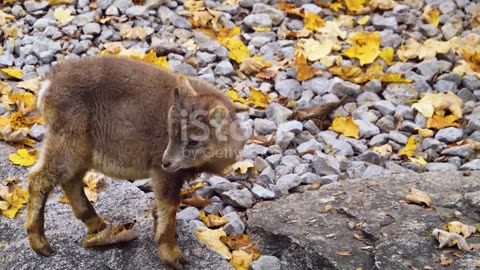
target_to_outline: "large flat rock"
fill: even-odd
[[[0,249],[0,269],[17,270],[29,269],[42,270],[63,270],[68,269],[83,270],[133,270],[168,269],[159,260],[153,240],[152,219],[150,212],[153,193],[145,193],[127,181],[120,181],[107,179],[105,191],[100,193],[100,199],[94,206],[98,213],[114,225],[136,221],[133,229],[142,233],[139,238],[130,242],[101,248],[83,248],[80,243],[87,235],[82,223],[74,217],[69,205],[58,202],[62,195],[61,191],[57,188],[47,202],[45,219],[46,227],[46,235],[55,251],[54,255],[50,257],[43,257],[33,252],[29,246],[26,233],[23,227],[25,220],[25,208],[23,208],[17,217],[11,220],[0,215],[0,242],[6,245]],[[184,269],[205,269],[209,270],[228,269],[233,269],[229,262],[216,253],[197,241],[187,223],[181,223],[176,226],[179,245],[190,262]],[[7,160],[8,154],[15,150],[2,144],[0,148],[0,176],[4,179],[8,177],[20,177],[23,186],[26,186],[25,174],[26,170],[13,165]]]
[[[428,266],[438,269],[474,269],[480,262],[480,250],[464,253],[456,249],[437,249],[438,242],[427,233],[436,228],[441,228],[450,221],[458,220],[466,224],[472,225],[480,222],[480,172],[440,172],[432,173],[402,175],[345,181],[324,186],[317,190],[291,195],[275,201],[260,203],[247,212],[248,220],[248,233],[258,245],[262,254],[275,255],[281,259],[283,269],[384,269],[423,269]],[[425,191],[430,195],[433,201],[433,209],[427,209],[417,205],[405,203],[404,198],[412,187]],[[461,256],[457,257],[450,252],[444,255],[455,260],[450,266],[441,267],[437,259],[446,251],[456,251]],[[480,238],[477,232],[476,236],[466,239],[470,243],[480,243]],[[341,251],[351,252],[351,256],[340,256]],[[354,238],[354,234],[363,237],[363,242]],[[327,204],[332,206],[331,211],[325,212]]]

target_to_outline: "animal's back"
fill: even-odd
[[[68,61],[58,65],[45,78],[51,82],[41,98],[42,113],[50,132],[61,134],[77,134],[81,136],[86,135],[90,140],[92,151],[93,166],[111,176],[135,178],[146,176],[146,171],[154,163],[161,163],[154,157],[160,157],[168,142],[167,125],[167,118],[168,110],[173,101],[172,92],[176,85],[175,76],[169,72],[138,61],[118,58],[104,57]]]

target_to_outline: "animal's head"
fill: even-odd
[[[216,93],[195,90],[185,76],[180,75],[178,79],[178,86],[174,91],[174,102],[168,113],[168,128],[169,140],[167,148],[163,155],[162,164],[165,171],[173,172],[182,169],[197,168],[203,171],[207,171],[219,174],[228,166],[236,160],[243,146],[245,139],[229,100]],[[212,87],[200,83],[200,87]]]

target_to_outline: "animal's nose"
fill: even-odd
[[[162,164],[163,168],[167,168],[171,166],[171,162],[167,161],[163,161]]]

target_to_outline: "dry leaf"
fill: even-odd
[[[210,204],[211,204],[211,202],[208,198],[204,198],[197,194],[193,194],[191,198],[183,199],[182,202],[184,204],[192,206],[199,208],[202,208]]]
[[[29,151],[25,149],[20,149],[14,154],[9,155],[9,159],[13,164],[23,166],[30,166],[36,163],[38,154],[38,151],[36,150]]]
[[[427,161],[422,157],[415,158],[413,157],[408,157],[408,159],[414,163],[419,165],[421,166],[425,166],[427,163]]]
[[[203,181],[201,181],[196,184],[186,189],[181,189],[181,194],[182,196],[192,193],[197,189],[205,185],[205,182]]]
[[[394,0],[370,0],[369,2],[368,0],[368,5],[371,9],[372,11],[376,9],[387,10],[388,10],[392,9],[398,5]]]
[[[225,236],[226,236],[225,232],[224,232],[223,228],[216,229],[214,230],[202,227],[200,227],[194,234],[200,242],[202,242],[221,255],[226,259],[230,260],[232,258],[232,254],[227,246],[221,241],[220,242],[220,237]]]
[[[8,99],[16,103],[19,112],[23,115],[25,115],[35,110],[36,108],[36,100],[35,96],[31,93],[25,92],[27,93],[12,93],[8,94]]]
[[[28,199],[28,191],[16,185],[8,182],[7,186],[0,186],[0,213],[6,217],[11,219],[15,218],[17,213],[23,206],[23,205],[27,203]]]
[[[250,264],[253,260],[253,254],[250,254],[242,250],[236,250],[232,252],[232,258],[229,262],[234,266],[236,270],[248,270],[248,268]]]
[[[340,251],[336,253],[339,255],[344,256],[351,256],[353,255],[351,251]]]
[[[402,156],[403,155],[409,157],[413,157],[415,154],[415,149],[419,142],[419,141],[415,139],[415,136],[411,135],[408,140],[406,145],[404,148],[400,149],[398,154]]]
[[[436,58],[436,54],[446,54],[449,52],[450,48],[450,43],[446,41],[440,41],[432,39],[429,39],[424,42],[422,46],[418,51],[418,58],[421,60],[429,60],[435,58]]]
[[[448,127],[459,127],[460,125],[461,124],[454,122],[459,119],[458,117],[452,114],[451,114],[447,116],[443,116],[437,115],[436,114],[432,116],[434,117],[428,118],[426,127],[429,128],[442,129]]]
[[[251,160],[246,160],[238,162],[237,162],[232,165],[232,169],[235,171],[239,171],[240,174],[246,174],[249,168],[252,168],[252,170],[256,170],[254,164]]]
[[[242,63],[242,61],[246,58],[250,56],[250,52],[243,42],[238,39],[234,38],[220,38],[218,39],[217,39],[220,43],[229,49],[229,58],[233,60],[238,63]]]
[[[465,239],[460,235],[456,233],[453,233],[447,232],[443,230],[438,229],[434,229],[432,233],[435,238],[439,241],[439,248],[444,248],[442,247],[446,246],[450,247],[456,244],[460,250],[465,251],[470,251],[471,248],[469,246]]]
[[[18,79],[22,79],[23,75],[23,71],[21,69],[15,68],[4,68],[0,69],[2,72],[14,78]]]
[[[36,78],[24,81],[19,82],[17,85],[17,87],[32,91],[32,92],[37,93],[40,87],[40,77],[36,77]]]
[[[364,66],[363,65],[372,63],[381,53],[380,48],[380,36],[377,32],[367,33],[362,31],[356,33],[351,37],[349,38],[349,42],[354,44],[352,47],[346,49],[342,54],[350,58],[356,58],[360,61],[360,65]]]
[[[419,135],[425,138],[429,137],[433,137],[434,133],[432,130],[428,129],[417,129]]]
[[[307,190],[316,190],[320,188],[321,186],[321,182],[319,181],[317,181],[315,182],[308,187]]]
[[[326,39],[321,42],[311,38],[307,39],[304,43],[300,45],[303,49],[306,56],[309,61],[316,61],[320,59],[329,55],[332,51],[334,44],[334,42],[330,39]]]
[[[430,207],[432,203],[431,199],[428,194],[415,188],[411,188],[410,192],[411,194],[406,195],[405,200],[419,205]]]
[[[325,21],[318,15],[314,13],[308,11],[306,12],[305,13],[304,20],[304,24],[307,29],[317,31],[319,28],[324,26],[325,25]]]
[[[440,257],[440,265],[444,266],[448,266],[450,265],[455,261],[451,258],[447,258],[444,254],[441,254]]]
[[[121,37],[127,39],[134,40],[136,39],[145,40],[147,34],[144,28],[139,26],[135,27],[130,26],[132,25],[126,24],[121,24],[119,28]]]
[[[405,62],[409,60],[409,59],[413,59],[417,57],[418,55],[419,50],[421,49],[422,45],[412,38],[408,38],[407,45],[402,45],[397,51],[397,55],[401,61]]]
[[[365,16],[364,16],[361,18],[357,20],[357,22],[359,25],[363,25],[367,24],[370,19],[370,17],[371,16],[367,15]]]
[[[373,151],[378,153],[382,155],[383,156],[393,152],[393,149],[391,145],[389,144],[383,144],[385,145],[377,146],[373,147]]]
[[[74,16],[71,15],[72,11],[73,10],[67,9],[62,8],[64,7],[59,7],[55,9],[54,14],[53,14],[56,20],[58,21],[59,25],[63,25],[62,26],[67,24],[71,21],[73,20]]]
[[[200,211],[199,216],[202,220],[209,228],[222,226],[229,222],[230,221],[226,218],[220,217],[216,215],[212,214],[210,214],[206,215],[204,211]]]
[[[385,48],[381,51],[380,56],[385,62],[386,63],[390,66],[394,64],[395,63],[393,59],[394,59],[394,49],[391,47],[387,47],[389,48]]]
[[[362,10],[362,9],[366,7],[364,5],[366,4],[367,0],[344,0],[345,5],[350,12],[355,14]]]
[[[468,238],[469,237],[474,233],[476,232],[476,228],[473,226],[466,225],[458,221],[452,221],[445,225],[443,229],[444,230],[448,232],[455,233],[463,235],[464,238]]]
[[[416,103],[412,105],[412,108],[420,112],[423,116],[427,117],[432,117],[434,113],[440,115],[445,115],[445,110],[448,110],[454,115],[458,118],[462,118],[462,114],[463,100],[453,93],[449,92],[447,93],[425,93],[421,99]]]
[[[131,229],[135,223],[127,223],[129,224],[118,225],[113,227],[111,224],[108,224],[106,228],[96,234],[91,234],[86,237],[82,242],[82,247],[91,247],[108,245],[123,242],[127,242],[133,240],[137,238],[141,235],[140,233],[132,230]]]
[[[257,56],[258,57],[250,57],[243,59],[242,63],[240,65],[240,71],[248,75],[252,74],[253,73],[257,73],[261,71],[265,68],[273,66],[272,65],[272,63],[268,61],[263,60],[262,58]]]
[[[230,236],[221,236],[220,239],[223,243],[227,245],[231,250],[242,250],[248,253],[249,254],[253,254],[253,260],[255,260],[259,258],[261,254],[260,253],[256,247],[251,241],[248,235],[244,234],[236,234],[238,235]]]
[[[434,9],[431,5],[427,5],[424,9],[424,11],[422,15],[422,19],[435,26],[438,26],[440,21],[439,16],[440,16],[440,12],[439,9],[435,8]]]
[[[54,5],[69,4],[73,3],[72,2],[72,0],[48,0],[49,5],[53,6]]]
[[[344,136],[348,137],[359,138],[359,127],[354,121],[352,115],[348,118],[343,117],[341,116],[337,116],[333,121],[332,125],[329,128],[329,130],[332,130],[342,134]]]

